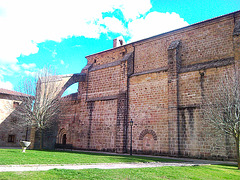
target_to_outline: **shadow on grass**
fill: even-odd
[[[219,165],[212,165],[213,167],[216,166],[220,166],[223,168],[221,169],[231,170],[235,170],[240,172],[240,170],[239,170],[237,165],[221,164],[217,164]]]
[[[22,149],[16,149],[19,150],[19,151],[8,149],[7,148],[8,152],[15,153],[23,152],[22,151]]]
[[[170,162],[168,163],[175,162],[173,163],[180,162],[187,162],[185,161],[172,159],[156,157],[152,157],[136,156],[132,156],[125,154],[127,155],[110,154],[101,153],[95,152],[97,153],[91,152],[87,152],[75,151],[71,151],[53,150],[32,150],[35,151],[48,152],[61,153],[78,154],[82,154],[87,155],[96,156],[96,159],[98,156],[109,157],[115,157],[113,158],[118,159],[124,161],[124,159],[126,159],[125,162],[130,162],[134,160],[134,162],[147,162],[145,161],[150,160],[156,162]]]

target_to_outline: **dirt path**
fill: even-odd
[[[182,158],[177,158],[161,156],[155,156],[139,155],[135,155],[135,156],[156,157],[177,160],[182,160],[178,162],[161,162],[141,163],[116,163],[88,164],[62,164],[64,165],[58,164],[47,164],[49,165],[43,164],[22,165],[0,165],[0,172],[21,171],[46,171],[52,169],[70,169],[74,170],[83,169],[95,169],[93,168],[102,169],[110,169],[131,168],[143,168],[152,167],[173,166],[195,166],[206,165],[221,164],[225,164],[232,165],[236,164],[235,162],[223,161],[218,161],[202,160],[198,159]],[[117,154],[115,153],[103,153],[106,154]],[[87,151],[85,152],[89,152],[91,151]],[[121,155],[125,155],[127,154],[123,154]]]
[[[180,162],[161,162],[141,163],[119,163],[99,164],[80,164],[82,165],[77,164],[51,165],[38,165],[40,164],[34,165],[0,165],[0,172],[19,171],[44,171],[52,169],[70,169],[74,170],[83,169],[95,169],[93,168],[102,169],[111,169],[130,168],[142,168],[153,167],[172,166],[197,166],[204,165],[219,164],[223,164],[223,162],[221,161],[214,161],[194,160],[196,161]]]

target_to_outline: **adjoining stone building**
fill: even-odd
[[[240,58],[240,11],[194,24],[189,26],[125,45],[121,43],[118,47],[87,56],[88,63],[81,73],[84,78],[79,83],[78,93],[71,96],[71,109],[65,112],[59,117],[58,134],[55,142],[62,144],[72,144],[75,149],[120,152],[129,152],[130,142],[130,130],[129,121],[133,120],[133,153],[140,153],[205,158],[218,159],[231,159],[236,156],[234,142],[230,136],[219,137],[212,132],[213,128],[204,120],[201,105],[204,95],[211,93],[216,82],[227,69],[239,64]]]
[[[25,97],[29,97],[30,96],[19,92],[9,90],[0,88],[0,147],[20,147],[19,143],[20,141],[21,140],[30,139],[30,131],[31,127],[28,127],[25,125],[21,122],[25,120],[20,117],[16,117],[14,114],[15,109],[19,106],[21,106],[22,101]]]

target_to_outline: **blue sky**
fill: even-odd
[[[50,65],[56,68],[59,74],[67,74],[80,73],[82,68],[87,64],[85,56],[112,48],[112,44],[113,39],[122,35],[127,43],[145,38],[202,21],[239,10],[240,10],[240,0],[218,0],[214,1],[208,0],[197,1],[189,0],[108,0],[90,0],[86,1],[78,0],[42,0],[38,1],[28,0],[0,0],[0,88],[14,89],[22,78],[29,76],[33,76],[34,72],[38,71],[44,67]],[[76,85],[67,92],[76,91]]]

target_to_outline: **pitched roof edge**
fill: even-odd
[[[19,92],[6,89],[0,88],[0,94],[12,95],[17,96],[30,97],[31,95],[26,94]]]

